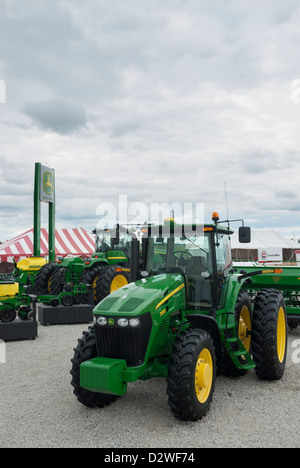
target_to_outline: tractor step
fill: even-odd
[[[245,352],[241,350],[239,351],[235,351],[235,356],[244,356],[245,354]]]
[[[229,337],[225,337],[224,333],[222,333],[223,337],[223,341],[226,349],[233,362],[238,369],[242,369],[247,370],[255,368],[255,364],[250,355],[245,348],[241,340],[237,336]],[[238,349],[234,349],[235,346]]]
[[[238,342],[238,341],[237,337],[232,337],[230,338],[226,338],[226,342],[232,344],[230,343],[234,343],[237,344]]]

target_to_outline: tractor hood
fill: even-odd
[[[178,308],[183,307],[185,299],[185,285],[183,275],[176,273],[163,274],[142,279],[127,285],[117,290],[104,299],[97,305],[93,311],[95,315],[136,316],[152,310],[159,311],[165,307],[172,301],[172,304],[178,300]]]

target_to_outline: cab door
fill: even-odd
[[[227,278],[232,268],[232,261],[230,239],[229,235],[217,233],[219,234],[215,235],[215,250],[216,266],[215,264],[216,272],[216,281],[215,288],[216,300],[216,304],[217,308],[223,308],[226,294],[225,287],[226,289]]]

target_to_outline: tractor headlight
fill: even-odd
[[[137,318],[133,318],[129,320],[129,323],[131,327],[135,327],[139,326],[140,322],[141,321]]]
[[[117,322],[119,326],[124,327],[128,326],[129,322],[128,319],[124,318],[119,318]]]
[[[135,318],[118,317],[120,318],[114,317],[110,317],[100,316],[96,319],[97,323],[101,326],[105,326],[107,325],[111,327],[112,327],[116,325],[120,327],[124,328],[129,326],[133,328],[136,328],[140,326],[141,322],[140,318],[134,317]]]
[[[103,326],[107,324],[107,319],[105,317],[101,316],[99,318],[98,316],[97,322],[98,324]]]

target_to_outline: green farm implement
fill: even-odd
[[[131,283],[113,292],[94,307],[95,324],[84,332],[74,351],[71,370],[73,391],[79,402],[89,407],[103,407],[127,392],[127,385],[140,379],[145,380],[154,377],[166,378],[168,403],[175,417],[185,420],[198,420],[207,413],[213,397],[216,375],[240,376],[250,369],[255,369],[256,375],[263,380],[277,380],[282,377],[285,369],[287,341],[286,308],[284,298],[279,290],[272,288],[257,292],[253,305],[244,287],[249,277],[245,274],[234,273],[231,259],[230,236],[233,232],[230,228],[220,223],[218,215],[213,213],[213,223],[205,225],[178,225],[172,219],[159,226],[148,225],[142,228],[143,235],[141,249],[139,240],[132,234],[131,249]],[[250,229],[243,226],[239,228],[240,242],[250,242]]]
[[[21,319],[26,320],[31,317],[32,313],[31,304],[31,300],[29,294],[32,293],[35,278],[39,271],[46,263],[46,259],[42,257],[29,257],[16,263],[12,274],[0,275],[0,322],[11,322],[16,318],[17,314]]]
[[[279,266],[273,267],[269,265],[263,265],[243,266],[239,267],[236,263],[236,267],[240,272],[248,275],[247,281],[243,284],[243,288],[247,291],[250,296],[254,298],[257,291],[267,288],[273,288],[280,291],[284,297],[286,307],[288,324],[290,328],[296,328],[300,323],[300,267],[292,266]],[[256,274],[260,270],[264,270],[264,274]]]
[[[43,257],[30,257],[23,259],[16,263],[13,271],[9,274],[0,274],[0,285],[8,281],[19,284],[19,289],[22,293],[23,290],[28,290],[28,286],[32,288],[35,282],[36,277],[41,268],[45,266],[47,260]]]
[[[12,322],[17,316],[22,320],[30,320],[32,317],[32,294],[27,293],[25,288],[20,292],[18,283],[8,281],[0,283],[0,322]],[[87,286],[84,284],[73,285],[66,285],[63,291],[57,295],[43,295],[35,296],[36,303],[37,302],[54,307],[59,305],[70,306],[77,302],[80,302],[80,298],[83,294],[87,294]]]

